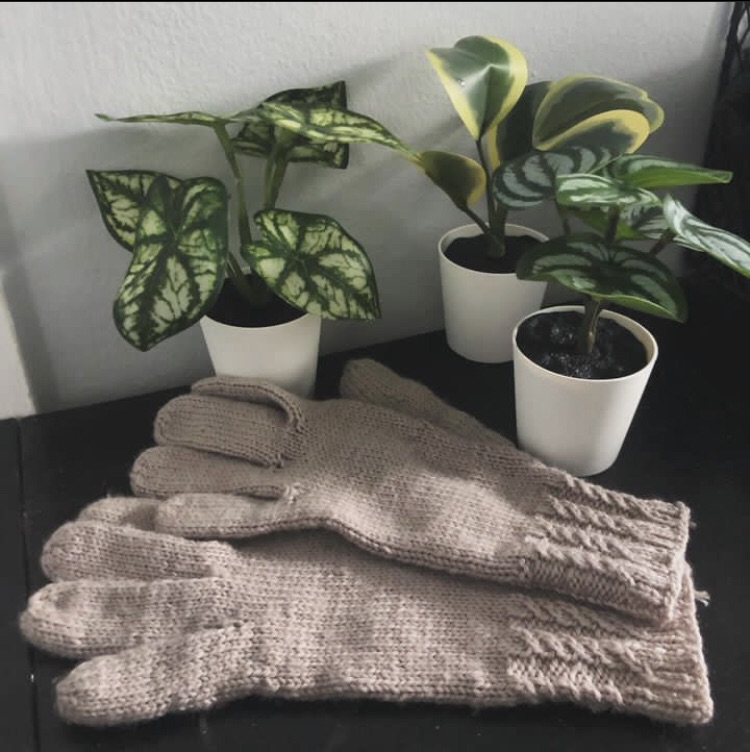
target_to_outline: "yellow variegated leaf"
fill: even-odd
[[[637,113],[647,121],[646,136],[640,136],[640,142],[630,150],[636,150],[648,134],[660,127],[664,119],[663,109],[650,98],[645,90],[618,80],[596,75],[570,75],[554,81],[539,106],[534,123],[533,142],[536,148],[543,149],[558,148],[569,143],[573,134],[582,132],[577,126],[584,126],[583,133],[589,127],[584,124],[591,119],[605,113],[617,114],[617,118],[625,118],[619,113],[626,111]],[[620,130],[642,133],[644,128],[642,122],[631,119],[620,124]],[[597,123],[605,122],[600,119]]]
[[[427,176],[451,198],[458,208],[463,209],[480,199],[484,194],[486,183],[486,173],[479,163],[470,158],[450,152],[427,150],[418,153],[416,160],[411,160],[418,166],[422,168]]]
[[[522,94],[528,78],[527,64],[523,52],[505,40],[484,36],[470,36],[459,40],[452,48],[432,48],[427,53],[428,59],[437,73],[457,113],[475,141],[480,140],[486,132],[503,119],[512,109]]]

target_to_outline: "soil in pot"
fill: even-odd
[[[266,303],[256,306],[250,305],[246,299],[242,297],[230,280],[226,279],[214,305],[209,314],[210,318],[220,323],[232,326],[243,327],[267,327],[287,323],[303,316],[304,312],[290,305],[275,295],[271,295]]]
[[[523,321],[518,329],[516,340],[518,347],[527,357],[538,365],[550,371],[567,376],[588,379],[609,379],[627,376],[643,368],[647,362],[647,354],[643,345],[631,332],[610,319],[599,318],[596,341],[591,354],[579,354],[576,349],[578,331],[583,315],[577,311],[561,311],[532,316]]]
[[[528,235],[512,236],[506,236],[506,251],[504,256],[497,258],[488,255],[488,250],[491,245],[491,240],[483,233],[476,236],[457,238],[450,243],[444,254],[450,260],[460,266],[470,270],[488,273],[514,273],[519,258],[526,250],[537,245],[540,241]]]

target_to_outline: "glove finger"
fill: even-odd
[[[185,633],[224,627],[249,619],[253,612],[253,592],[239,581],[213,577],[181,580],[158,580],[153,582],[80,580],[50,584],[33,595],[20,618],[20,631],[31,644],[54,655],[76,659],[84,659],[116,652],[153,641],[175,638]]]
[[[243,460],[179,446],[158,446],[147,449],[137,457],[130,474],[130,482],[135,493],[163,498],[182,493],[214,493],[241,494],[268,500],[284,498],[293,482],[293,471],[286,468],[261,468]]]
[[[95,521],[84,521],[65,524],[53,534],[44,546],[41,559],[42,568],[51,581],[84,579],[149,580],[203,577],[235,572],[241,564],[239,554],[227,544],[216,542],[197,543],[168,535]]]
[[[156,513],[155,524],[157,531],[186,538],[219,539],[242,539],[260,536],[279,531],[308,530],[327,528],[336,530],[336,521],[317,509],[318,505],[309,497],[304,504],[298,496],[300,489],[289,485],[283,497],[272,503],[243,496],[215,494],[183,494],[174,496],[163,502]]]
[[[94,502],[85,507],[79,514],[77,520],[82,521],[96,521],[137,528],[141,530],[155,530],[155,512],[161,501],[154,499],[127,497],[109,497]]]
[[[298,439],[301,425],[301,417],[292,421],[285,410],[273,405],[239,401],[193,393],[175,398],[166,404],[157,415],[154,428],[155,439],[158,444],[177,445],[239,458],[265,466],[281,466],[285,460],[294,455],[299,443]]]
[[[381,406],[427,421],[470,440],[483,441],[515,448],[510,440],[488,428],[473,417],[447,404],[423,384],[400,376],[382,364],[370,359],[357,359],[347,362],[338,389],[343,397]]]

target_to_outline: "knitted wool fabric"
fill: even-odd
[[[246,538],[277,530],[327,528],[374,554],[416,565],[526,587],[542,588],[658,623],[673,618],[681,589],[690,515],[685,505],[645,500],[603,488],[548,467],[506,442],[459,434],[391,408],[346,398],[319,402],[301,399],[268,383],[216,376],[195,384],[192,394],[171,400],[156,417],[155,436],[159,445],[138,456],[131,473],[131,485],[140,496],[174,497],[160,509],[159,528],[186,537]]]
[[[87,508],[79,521],[63,526],[46,544],[42,564],[53,583],[34,595],[20,620],[23,633],[32,644],[59,655],[86,659],[56,685],[57,711],[70,723],[109,725],[154,719],[168,713],[199,710],[248,695],[317,699],[349,698],[456,703],[479,707],[568,700],[595,710],[610,709],[682,724],[702,724],[711,718],[712,706],[697,624],[690,572],[686,567],[672,622],[655,627],[611,611],[475,579],[447,575],[374,557],[328,533],[310,532],[271,536],[241,545],[186,540],[146,530],[158,516],[158,501],[107,499]]]

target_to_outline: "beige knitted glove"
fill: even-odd
[[[605,489],[546,466],[488,432],[456,434],[469,418],[424,402],[432,413],[414,409],[419,418],[383,406],[345,398],[320,402],[301,399],[267,383],[213,377],[195,384],[191,395],[176,398],[163,408],[156,419],[155,438],[160,445],[144,452],[136,461],[130,477],[135,493],[165,498],[179,493],[159,510],[160,529],[187,537],[247,538],[274,530],[324,528],[333,530],[372,553],[409,563],[525,587],[539,587],[659,623],[674,616],[682,580],[690,514],[684,505],[644,500]],[[446,430],[420,417],[446,416]],[[416,390],[400,392],[409,403]]]
[[[443,574],[375,558],[329,533],[309,532],[262,538],[240,546],[214,542],[194,542],[151,531],[160,502],[141,499],[107,499],[85,509],[80,520],[60,528],[45,545],[42,564],[52,583],[33,596],[20,620],[23,633],[31,643],[54,654],[85,660],[55,685],[58,713],[71,723],[109,725],[154,719],[169,713],[199,710],[249,695],[315,699],[358,698],[464,704],[479,707],[569,700],[594,710],[610,709],[682,724],[702,724],[712,717],[712,705],[696,620],[691,578],[686,568],[672,623],[654,628],[616,613],[538,594],[524,593],[489,582]]]

